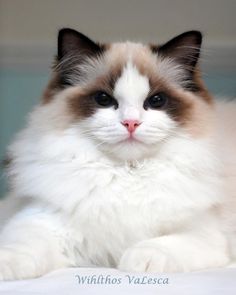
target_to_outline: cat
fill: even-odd
[[[234,129],[235,104],[231,102],[219,102],[214,99],[203,84],[199,67],[202,34],[198,31],[188,31],[161,45],[135,43],[131,42],[101,44],[72,29],[59,30],[58,41],[58,51],[51,78],[40,103],[30,114],[27,126],[16,137],[8,149],[6,171],[9,181],[9,195],[1,204],[2,215],[8,206],[14,205],[14,212],[3,218],[0,239],[0,280],[8,280],[34,278],[63,267],[112,267],[131,272],[184,272],[229,266],[235,259],[235,169],[234,148],[236,144]]]

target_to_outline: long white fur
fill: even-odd
[[[142,106],[143,101],[149,90],[148,79],[140,74],[135,66],[129,60],[115,86],[114,92],[121,106],[118,111],[111,109],[101,109],[91,117],[77,124],[66,124],[67,117],[62,118],[66,103],[66,91],[61,93],[49,104],[37,106],[30,116],[28,125],[17,137],[8,150],[14,160],[9,172],[12,186],[9,201],[14,202],[30,198],[25,208],[6,222],[0,237],[0,279],[19,279],[40,276],[51,270],[68,266],[112,266],[129,271],[152,271],[156,272],[187,271],[226,266],[233,257],[229,249],[229,231],[226,223],[215,213],[214,208],[222,207],[228,199],[225,194],[221,166],[213,136],[195,138],[181,128],[164,112],[151,110],[145,111]],[[143,121],[134,136],[143,143],[126,141],[127,131],[120,121],[124,119],[137,119]]]

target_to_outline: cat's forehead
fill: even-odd
[[[138,43],[126,42],[122,43],[113,43],[108,45],[104,53],[96,58],[88,58],[83,65],[80,66],[80,75],[76,77],[76,71],[72,71],[71,82],[75,85],[87,86],[96,83],[99,88],[99,83],[103,83],[102,87],[106,86],[114,89],[114,86],[118,84],[123,86],[124,89],[130,86],[132,82],[136,84],[137,89],[140,84],[150,83],[149,84],[161,85],[171,83],[176,86],[181,85],[184,80],[183,78],[186,73],[183,69],[170,58],[164,58],[153,53],[151,47]]]
[[[105,53],[105,56],[108,62],[125,64],[129,61],[131,60],[135,63],[139,64],[141,62],[149,62],[153,63],[155,60],[155,55],[151,53],[150,47],[141,43],[136,43],[128,41],[127,42],[117,43],[112,43],[108,45],[107,44],[107,49]]]
[[[137,72],[141,75],[149,79],[147,80],[153,81],[159,78],[164,81],[177,84],[182,82],[181,75],[184,75],[184,71],[181,66],[176,64],[171,58],[164,58],[153,53],[150,46],[144,45],[140,43],[124,42],[126,43],[112,43],[105,56],[106,61],[107,60],[111,67],[117,67],[117,72],[120,71],[120,76],[123,74],[128,78],[137,74]],[[132,66],[133,72],[131,69]]]
[[[120,76],[116,81],[114,85],[113,93],[115,98],[121,102],[131,105],[136,105],[145,98],[148,94],[150,90],[150,85],[148,77],[139,72],[139,71],[135,64],[130,60],[127,63],[123,69]]]

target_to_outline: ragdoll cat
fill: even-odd
[[[189,31],[178,36],[163,45],[146,45],[130,42],[106,44],[95,43],[84,35],[71,29],[61,29],[58,39],[58,53],[51,80],[43,96],[42,102],[34,109],[29,118],[27,127],[19,133],[8,150],[9,162],[6,168],[10,183],[9,203],[21,207],[4,221],[0,238],[0,280],[32,278],[62,267],[88,266],[115,267],[123,271],[164,272],[191,271],[228,266],[234,259],[235,232],[234,213],[235,206],[234,167],[233,149],[235,145],[233,124],[236,107],[233,103],[215,103],[201,81],[198,63],[202,38],[199,31]],[[7,210],[3,202],[2,211]]]

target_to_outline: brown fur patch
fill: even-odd
[[[116,65],[110,70],[109,75],[105,75],[96,79],[93,83],[91,83],[85,87],[80,88],[68,98],[68,104],[70,113],[76,118],[85,118],[90,116],[96,112],[99,107],[94,99],[94,94],[100,91],[105,92],[111,96],[113,96],[113,89],[116,81],[121,74],[122,68],[121,64],[120,66]]]
[[[193,76],[193,80],[196,85],[197,85],[199,90],[197,94],[198,94],[200,98],[204,99],[207,103],[212,104],[213,104],[213,98],[205,86],[203,81],[201,77],[201,72],[198,66],[197,66],[194,71]]]
[[[56,73],[54,73],[46,88],[43,93],[42,99],[42,103],[45,104],[49,103],[53,98],[56,93],[61,90],[59,80],[59,75]]]
[[[172,119],[179,123],[179,124],[184,125],[188,122],[191,117],[192,110],[193,106],[193,101],[189,99],[185,96],[181,94],[180,94],[174,89],[163,83],[163,81],[159,82],[159,79],[158,82],[154,81],[153,80],[150,84],[152,85],[151,88],[152,89],[150,95],[154,95],[155,93],[162,92],[166,94],[168,98],[168,102],[167,105],[164,110],[165,111],[172,117]]]
[[[76,119],[80,118],[80,119],[84,118],[89,117],[95,113],[97,106],[96,108],[96,103],[93,98],[91,93],[87,93],[87,92],[80,89],[77,90],[77,91],[67,98],[68,102],[68,108],[70,115],[71,115]]]

